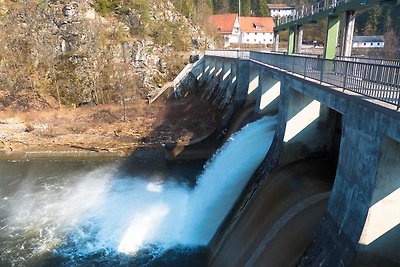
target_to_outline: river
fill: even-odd
[[[264,158],[271,144],[274,132],[275,118],[264,118],[245,127],[233,136],[203,167],[202,163],[179,163],[167,166],[161,157],[150,154],[123,160],[56,160],[0,161],[0,266],[60,266],[83,265],[117,266],[121,265],[144,266],[204,266],[206,262],[206,246],[233,205],[252,174]]]

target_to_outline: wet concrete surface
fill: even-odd
[[[293,163],[279,168],[271,174],[261,186],[252,199],[231,231],[225,237],[217,251],[211,251],[211,259],[210,266],[218,267],[227,266],[296,266],[312,239],[325,211],[335,173],[335,167],[333,161],[325,159],[310,159]]]

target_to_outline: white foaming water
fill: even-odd
[[[161,250],[178,245],[198,246],[207,244],[235,202],[251,176],[265,156],[272,142],[275,118],[264,118],[245,127],[233,136],[213,157],[198,180],[197,186],[192,190],[184,185],[170,182],[152,181],[131,177],[115,178],[115,167],[102,168],[73,179],[65,178],[56,184],[24,185],[7,202],[9,208],[6,225],[0,230],[12,239],[18,240],[24,235],[30,236],[13,248],[8,248],[0,254],[0,260],[6,253],[14,257],[20,245],[23,250],[29,245],[30,256],[55,249],[67,257],[83,256],[102,252],[106,254],[119,253],[134,255],[138,250],[156,245]]]
[[[197,185],[191,196],[186,218],[187,228],[186,234],[183,238],[185,243],[199,245],[207,245],[213,236],[219,226],[234,204],[246,185],[249,179],[264,158],[269,149],[273,139],[275,122],[275,118],[265,118],[248,125],[235,135],[217,152],[206,166],[204,173],[199,177]]]

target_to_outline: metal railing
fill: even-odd
[[[316,3],[310,6],[302,6],[301,8],[297,8],[295,12],[292,16],[288,16],[280,18],[276,21],[276,26],[279,26],[299,19],[316,14],[319,12],[331,9],[333,9],[338,6],[344,3],[350,2],[352,0],[321,0]]]
[[[400,67],[388,65],[349,61],[347,60],[330,60],[318,58],[300,56],[298,55],[294,56],[266,53],[254,52],[250,52],[250,60],[272,66],[293,73],[325,83],[332,85],[376,99],[395,105],[399,110],[400,106]]]
[[[336,55],[335,60],[347,61],[365,63],[379,65],[384,65],[395,66],[400,67],[400,60],[390,59],[369,58],[357,57],[349,57],[341,56],[337,56]]]

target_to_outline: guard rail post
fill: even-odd
[[[344,73],[343,88],[343,93],[346,89],[347,83],[347,75],[349,62],[347,61],[345,61],[345,68]]]
[[[322,66],[321,67],[320,80],[320,84],[322,84],[324,72],[325,67],[325,63],[324,60],[321,60]]]
[[[308,59],[306,56],[304,66],[304,80],[306,78],[308,65],[307,62],[308,64]]]

